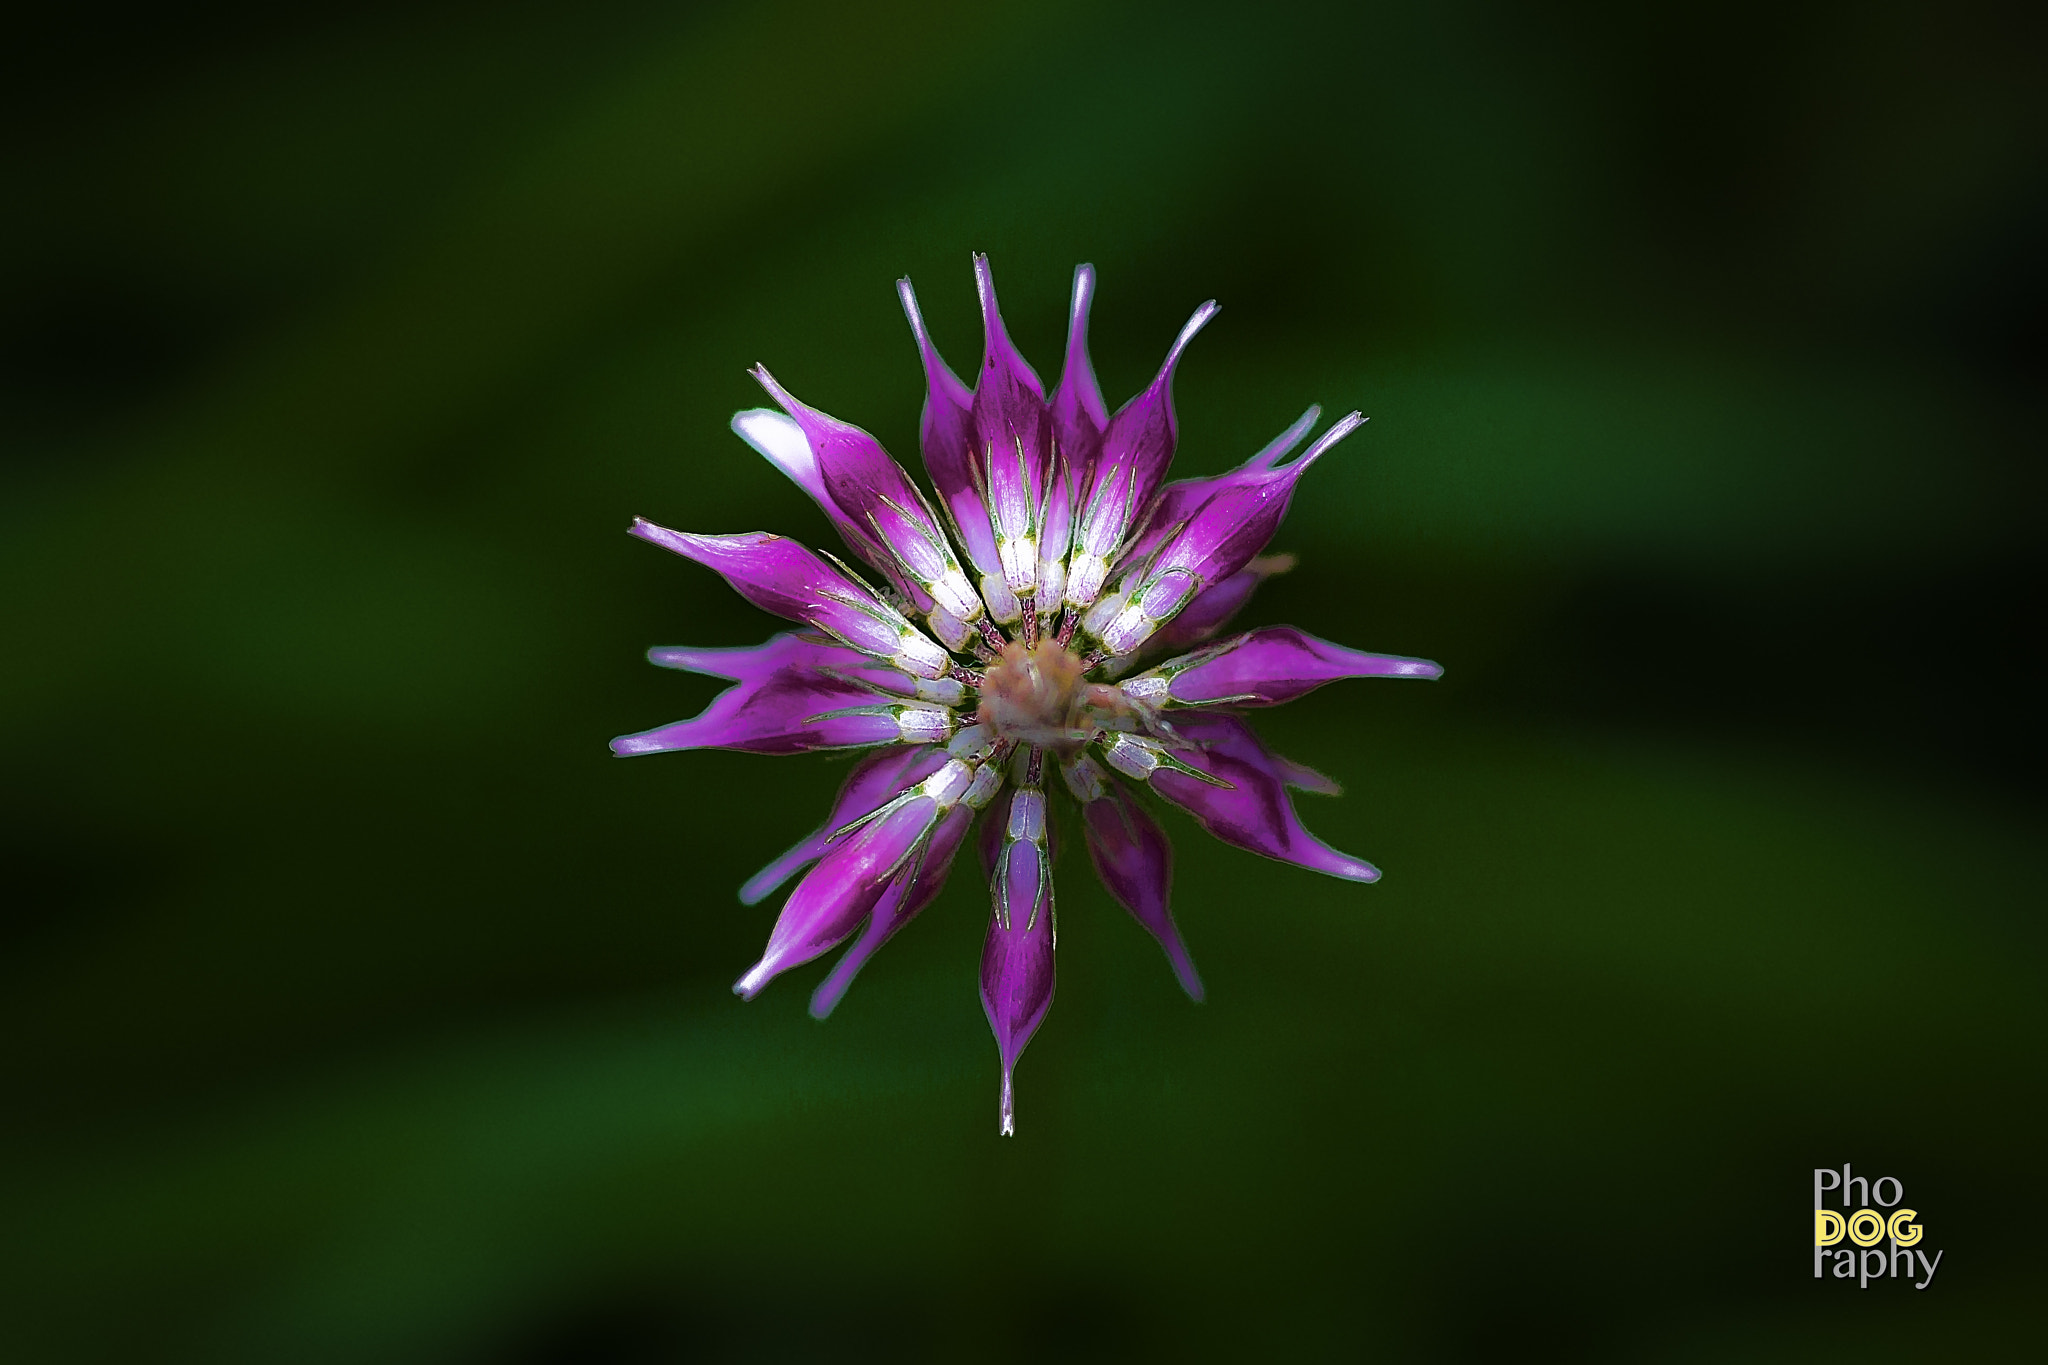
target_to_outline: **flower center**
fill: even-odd
[[[977,720],[990,726],[1002,738],[1066,751],[1085,745],[1109,713],[1119,710],[1115,688],[1084,682],[1086,665],[1080,655],[1046,638],[1029,647],[1015,640],[1005,644],[998,658],[986,668]]]

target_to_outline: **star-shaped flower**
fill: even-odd
[[[1234,471],[1165,483],[1177,436],[1171,384],[1181,352],[1218,309],[1205,303],[1181,330],[1154,381],[1112,415],[1106,410],[1086,350],[1093,267],[1076,269],[1063,375],[1051,398],[1005,334],[986,257],[974,258],[985,332],[983,359],[971,390],[944,364],[925,329],[908,279],[898,285],[928,380],[919,441],[935,496],[929,496],[870,434],[800,403],[760,366],[752,372],[780,408],[738,412],[732,428],[813,497],[877,583],[837,558],[768,532],[702,536],[635,520],[630,533],[718,571],[748,601],[804,627],[750,649],[654,648],[653,663],[734,680],[701,716],[611,742],[619,756],[708,747],[775,753],[864,749],[823,825],[740,889],[752,906],[800,872],[760,959],[734,987],[749,1000],[779,974],[854,939],[812,998],[811,1013],[827,1017],[866,960],[936,897],[973,822],[993,905],[981,964],[982,1001],[1001,1056],[1000,1132],[1014,1133],[1013,1072],[1053,998],[1056,911],[1052,870],[1057,839],[1048,796],[1071,796],[1101,883],[1163,947],[1184,990],[1198,1002],[1204,991],[1170,913],[1171,847],[1140,791],[1182,807],[1216,837],[1255,853],[1363,883],[1378,870],[1317,840],[1298,820],[1287,789],[1335,793],[1328,778],[1267,750],[1240,713],[1287,702],[1338,678],[1439,676],[1434,662],[1353,651],[1284,625],[1217,637],[1262,580],[1293,561],[1263,555],[1304,473],[1364,420],[1353,411],[1293,457],[1320,417],[1315,407]]]

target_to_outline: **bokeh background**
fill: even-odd
[[[1154,6],[591,4],[53,7],[19,20],[1,58],[9,209],[0,236],[0,848],[7,860],[0,988],[0,1356],[9,1361],[435,1362],[1226,1357],[1861,1361],[1988,1358],[2042,1330],[2041,447],[2048,189],[2039,12],[1966,4]],[[648,668],[647,645],[753,643],[774,627],[703,572],[621,534],[632,514],[697,529],[830,535],[813,506],[726,431],[755,361],[911,458],[922,385],[891,282],[908,272],[956,366],[979,349],[969,251],[991,252],[1014,337],[1051,374],[1074,263],[1100,268],[1093,350],[1112,404],[1142,384],[1196,303],[1225,305],[1180,371],[1183,472],[1234,464],[1314,400],[1373,420],[1316,470],[1277,546],[1302,556],[1246,617],[1446,664],[1440,684],[1347,683],[1265,718],[1269,739],[1347,783],[1342,800],[1302,799],[1311,826],[1387,869],[1369,889],[1258,861],[1179,824],[1178,915],[1211,991],[1198,1007],[1069,852],[1057,1005],[1020,1068],[1020,1137],[995,1136],[996,1063],[975,990],[984,893],[962,876],[820,1026],[803,1013],[821,961],[744,1007],[727,993],[772,921],[733,888],[818,820],[840,765],[709,753],[615,762],[605,740],[694,712],[718,684]],[[1945,1259],[1930,1291],[1810,1279],[1810,1169],[1896,1175]]]

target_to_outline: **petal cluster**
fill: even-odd
[[[1057,931],[1055,803],[1072,802],[1100,883],[1161,946],[1184,990],[1199,1002],[1204,988],[1171,914],[1172,846],[1149,807],[1155,799],[1181,808],[1224,843],[1341,878],[1373,882],[1378,870],[1312,836],[1296,814],[1290,791],[1336,792],[1329,779],[1266,748],[1239,712],[1286,703],[1340,678],[1439,676],[1430,661],[1359,652],[1285,626],[1221,635],[1261,582],[1293,561],[1264,553],[1305,473],[1365,420],[1348,413],[1296,455],[1321,415],[1314,407],[1241,466],[1219,476],[1166,482],[1178,434],[1172,382],[1183,351],[1218,309],[1204,303],[1176,336],[1154,380],[1113,414],[1105,406],[1086,349],[1094,270],[1076,269],[1063,371],[1050,396],[1005,332],[987,259],[974,258],[985,344],[970,387],[943,361],[924,324],[909,280],[898,282],[928,388],[918,435],[931,495],[867,432],[801,403],[761,366],[752,372],[776,406],[737,413],[732,429],[815,500],[865,571],[774,533],[690,534],[636,519],[630,533],[716,571],[748,601],[801,627],[753,648],[654,648],[651,662],[732,681],[701,715],[613,740],[618,756],[707,747],[775,754],[834,749],[862,751],[824,823],[743,886],[740,899],[754,905],[794,879],[760,959],[734,986],[750,999],[778,975],[852,940],[810,1000],[814,1016],[829,1016],[865,962],[936,897],[971,831],[991,900],[979,981],[1001,1068],[999,1131],[1014,1133],[1014,1070],[1053,1000]]]

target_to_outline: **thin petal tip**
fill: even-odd
[[[734,984],[732,992],[743,1000],[750,1001],[757,996],[773,976],[773,971],[765,960],[753,967]]]
[[[757,362],[748,372],[761,386],[783,409],[794,417],[802,407],[774,377],[762,363]]]
[[[974,253],[974,264],[978,296],[984,324],[985,340],[984,369],[994,363],[996,351],[1011,349],[1005,326],[1001,316],[991,268],[986,253]]]
[[[1369,421],[1359,411],[1354,410],[1335,422],[1309,449],[1298,461],[1293,462],[1288,468],[1298,471],[1303,470],[1341,441]]]
[[[906,275],[897,281],[897,291],[908,322],[921,349],[926,346],[927,336],[911,278]]]
[[[1170,383],[1182,354],[1193,339],[1220,311],[1220,306],[1213,298],[1198,307],[1177,335],[1154,381],[1153,387],[1160,387]]]
[[[737,897],[742,905],[753,906],[764,900],[783,884],[794,873],[795,868],[789,866],[786,859],[779,859],[746,881],[738,888]]]

